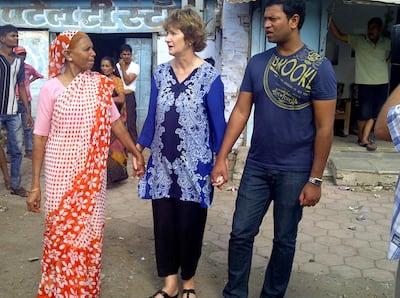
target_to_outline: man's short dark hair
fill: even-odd
[[[120,53],[125,52],[123,51],[127,51],[131,53],[132,53],[132,47],[128,44],[123,44],[120,48]]]
[[[371,18],[368,22],[368,28],[371,25],[375,24],[378,25],[379,28],[382,28],[383,24],[383,22],[381,18],[377,17],[375,17]]]
[[[15,32],[18,33],[18,29],[14,26],[10,24],[8,24],[6,25],[0,26],[0,36],[5,36],[9,33],[11,32]]]
[[[298,29],[300,30],[302,28],[305,18],[306,5],[304,0],[268,0],[266,4],[266,8],[267,7],[274,5],[282,5],[284,13],[286,14],[288,19],[290,19],[294,14],[298,14],[300,18],[298,25]]]

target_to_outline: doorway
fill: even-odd
[[[100,65],[101,59],[105,56],[110,56],[114,58],[117,63],[119,60],[120,48],[122,44],[129,44],[133,50],[132,60],[140,65],[140,73],[137,80],[136,100],[137,102],[137,129],[139,134],[141,130],[147,114],[151,82],[152,58],[152,33],[144,33],[136,34],[126,33],[98,34],[88,33],[94,45],[94,49],[96,53],[95,63],[93,70],[101,72]]]

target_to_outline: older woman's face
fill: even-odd
[[[96,54],[93,48],[93,44],[89,36],[86,35],[77,41],[76,45],[72,48],[69,49],[70,55],[72,59],[72,63],[81,71],[88,70],[92,68],[95,62],[95,58]]]
[[[192,50],[192,48],[185,39],[184,33],[179,29],[171,27],[167,29],[167,35],[165,40],[167,44],[169,52],[170,55],[175,56],[180,54],[188,50]]]

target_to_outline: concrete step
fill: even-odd
[[[335,137],[334,141],[324,174],[324,178],[331,178],[336,185],[343,186],[382,186],[386,188],[392,188],[396,185],[398,176],[400,172],[400,153],[397,153],[393,147],[392,143],[376,140],[376,143],[378,147],[376,151],[370,152],[357,144],[357,138],[354,134],[347,137]],[[242,174],[249,147],[241,146],[235,152],[235,158],[231,158],[234,163],[232,177],[233,183],[238,185]]]
[[[372,153],[362,152],[332,152],[329,159],[327,166],[332,176],[333,181],[336,185],[357,186],[382,186],[390,188],[395,187],[400,170],[400,154],[396,153],[376,152]]]
[[[400,154],[395,151],[392,143],[379,140],[375,140],[378,147],[376,151],[370,152],[357,144],[357,135],[350,135],[344,138],[339,137],[335,137],[328,162],[326,167],[330,173],[334,183],[343,186],[382,186],[386,188],[393,188],[396,184],[398,176],[400,172]]]

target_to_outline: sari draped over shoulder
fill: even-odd
[[[46,222],[44,238],[44,250],[42,262],[42,275],[37,297],[98,297],[100,293],[100,274],[103,233],[105,221],[104,213],[106,185],[106,168],[111,129],[111,113],[113,84],[111,80],[97,72],[87,71],[77,75],[62,94],[56,100],[45,152],[46,201],[45,205],[46,213]]]

